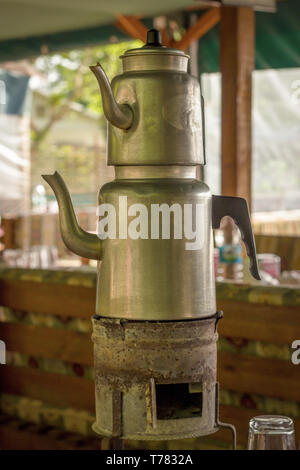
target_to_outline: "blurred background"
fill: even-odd
[[[104,183],[114,178],[113,168],[106,165],[106,121],[103,114],[101,100],[97,83],[89,69],[89,65],[101,61],[110,78],[121,72],[119,56],[128,48],[142,45],[141,41],[128,41],[115,44],[113,37],[107,45],[78,49],[60,53],[41,55],[35,59],[1,63],[0,78],[4,87],[1,109],[0,136],[0,157],[1,171],[0,208],[2,220],[4,259],[7,263],[25,267],[47,267],[54,262],[67,266],[77,265],[84,261],[68,252],[62,243],[58,227],[57,204],[53,194],[40,175],[49,174],[57,170],[62,174],[70,186],[70,190],[80,222],[89,230],[95,230],[97,192]],[[42,255],[38,257],[38,251],[42,251]]]
[[[224,218],[220,229],[214,232],[214,250],[217,308],[225,317],[218,327],[218,380],[220,384],[220,420],[237,426],[238,448],[247,448],[249,420],[259,414],[289,415],[294,421],[299,447],[300,425],[300,389],[299,370],[291,361],[293,341],[300,337],[299,305],[300,259],[300,0],[167,0],[163,1],[75,0],[0,0],[0,348],[0,403],[0,449],[99,449],[101,437],[92,432],[95,408],[91,319],[95,311],[96,281],[96,263],[72,254],[63,245],[58,224],[58,210],[53,192],[40,176],[59,170],[69,188],[80,224],[86,231],[95,232],[97,194],[101,186],[114,178],[114,168],[106,166],[106,125],[97,83],[88,66],[100,61],[110,79],[121,72],[119,56],[127,49],[142,46],[148,29],[154,27],[161,31],[164,44],[182,49],[190,55],[190,73],[199,78],[205,102],[206,165],[198,172],[214,193],[244,197],[248,200],[256,243],[262,281],[256,281],[249,277],[249,264],[239,232],[231,219]],[[151,443],[156,449],[226,449],[232,445],[228,430],[209,437]],[[147,448],[147,442],[126,443],[126,448]]]
[[[9,265],[26,267],[75,266],[89,263],[67,251],[62,243],[58,228],[57,205],[53,194],[40,175],[59,171],[65,179],[70,190],[81,226],[90,231],[95,231],[95,205],[99,188],[114,177],[113,168],[106,166],[106,126],[97,84],[88,67],[100,60],[110,78],[121,72],[119,56],[129,48],[142,46],[142,41],[132,39],[119,28],[112,25],[97,28],[102,40],[96,40],[94,29],[82,30],[78,39],[72,31],[62,37],[50,34],[45,42],[38,36],[39,54],[27,40],[22,50],[16,42],[11,54],[0,49],[0,57],[11,57],[0,63],[0,169],[1,262]],[[294,0],[279,2],[276,13],[256,12],[256,33],[255,66],[252,76],[252,144],[251,195],[252,219],[259,252],[267,251],[280,256],[282,271],[300,269],[299,239],[300,233],[300,166],[299,162],[300,140],[300,74],[298,49],[299,35],[295,22],[300,8]],[[197,43],[192,45],[193,71],[200,77],[205,104],[207,165],[203,168],[203,177],[215,194],[221,194],[221,75],[219,69],[218,24]],[[163,27],[166,35],[173,40],[180,40],[186,30],[187,12],[177,12],[152,18],[156,26]],[[224,242],[220,233],[215,243],[218,249]]]

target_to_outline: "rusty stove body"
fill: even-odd
[[[219,315],[207,319],[170,322],[144,322],[94,318],[93,323],[93,333],[95,365],[96,405],[96,422],[93,429],[101,435],[121,437],[129,439],[167,439],[195,437],[212,433],[218,429],[216,368],[217,358],[216,343],[218,338],[216,327]]]

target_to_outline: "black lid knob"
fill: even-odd
[[[159,31],[155,29],[150,29],[147,33],[147,41],[146,46],[155,47],[160,47],[162,46],[161,39],[161,35]]]

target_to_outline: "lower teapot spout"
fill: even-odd
[[[59,206],[59,215],[61,234],[66,247],[79,256],[91,259],[100,260],[102,257],[102,243],[96,234],[92,234],[82,229],[79,225],[74,210],[69,192],[63,179],[59,173],[57,171],[52,175],[42,175],[43,179],[50,185],[54,192]]]

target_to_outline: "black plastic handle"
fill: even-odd
[[[250,272],[255,279],[260,280],[260,277],[256,255],[256,251],[255,242],[252,229],[249,211],[247,201],[244,199],[239,197],[223,196],[218,196],[212,195],[212,227],[215,229],[219,228],[221,220],[224,216],[230,216],[234,221],[240,230],[242,238],[246,247],[247,254],[250,260]]]

